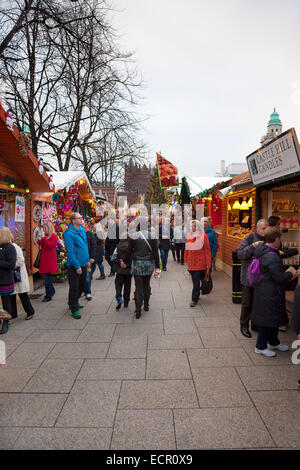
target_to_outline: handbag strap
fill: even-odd
[[[142,237],[147,244],[151,252],[153,253],[151,246],[148,241],[145,237],[143,233],[141,231],[139,232],[142,236]]]

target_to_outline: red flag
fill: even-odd
[[[163,157],[158,153],[157,154],[157,162],[158,170],[160,181],[161,188],[165,188],[177,186],[179,185],[178,178],[178,171],[177,167]]]

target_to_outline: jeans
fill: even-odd
[[[86,285],[87,269],[86,267],[81,267],[82,271],[81,275],[76,274],[76,269],[72,266],[67,266],[68,273],[69,289],[68,304],[70,309],[72,313],[76,312],[78,309],[78,301],[81,295],[84,290]]]
[[[161,257],[163,269],[166,268],[167,264],[169,249],[160,248]]]
[[[26,312],[27,316],[30,315],[34,315],[35,312],[29,298],[28,293],[21,293],[19,294],[18,294],[20,299],[25,312]],[[11,313],[13,317],[17,317],[17,307],[16,296],[17,294],[12,294],[11,297],[11,309],[12,309]]]
[[[206,270],[202,270],[200,271],[190,271],[192,277],[193,285],[192,296],[192,300],[193,302],[197,302],[200,296],[201,287],[200,285],[201,281],[205,278],[206,272]]]
[[[101,274],[104,274],[104,268],[102,263],[97,263],[95,262],[91,264],[91,271],[87,272],[86,284],[84,292],[85,295],[90,294],[91,294],[91,284],[93,277],[93,275],[96,269],[97,264],[99,268]]]
[[[277,345],[281,343],[280,342],[278,338],[278,327],[274,328],[268,327],[259,327],[258,332],[258,334],[256,346],[257,349],[263,350],[267,348],[269,343],[272,347]]]
[[[50,301],[55,293],[55,289],[52,282],[51,275],[50,273],[45,273],[43,274],[42,275],[44,280],[46,293],[45,298],[50,299]]]
[[[126,275],[117,273],[116,276],[115,281],[116,295],[116,299],[122,299],[122,290],[124,285],[124,292],[123,299],[125,304],[128,304],[130,300],[131,284],[132,275]]]

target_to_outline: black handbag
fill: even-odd
[[[202,282],[202,288],[201,286],[202,295],[207,295],[212,291],[213,287],[213,282],[211,277],[210,270],[209,272],[207,271],[206,275]]]
[[[13,272],[14,278],[14,283],[15,283],[21,282],[21,272],[20,267],[16,267],[18,268],[15,268]]]
[[[39,251],[33,265],[35,268],[39,269],[40,265],[40,259],[41,253],[41,249],[39,249]]]

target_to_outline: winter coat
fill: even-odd
[[[86,233],[88,245],[88,250],[90,258],[95,260],[96,254],[97,243],[96,236],[97,235],[92,232],[88,231]]]
[[[285,301],[283,285],[292,278],[292,273],[284,271],[281,258],[277,249],[266,244],[256,248],[254,255],[260,259],[260,270],[263,275],[263,279],[254,287],[254,295],[251,319],[254,325],[265,327],[278,327],[282,325],[282,319],[285,314]]]
[[[147,243],[141,234],[140,234],[138,238],[129,238],[128,250],[126,254],[125,260],[124,260],[126,264],[130,263],[132,260],[141,261],[149,261],[154,260],[156,269],[160,269],[159,255],[158,248],[158,244],[156,239],[152,239],[150,231],[146,232],[142,231],[144,236],[150,245],[151,249],[149,247]]]
[[[107,236],[105,242],[105,249],[107,252],[112,254],[117,245],[119,241],[119,226],[118,224],[114,224],[108,226]]]
[[[185,263],[187,263],[189,271],[199,271],[206,270],[208,266],[211,266],[211,252],[209,243],[208,238],[204,231],[201,232],[197,234],[197,236],[195,232],[189,232],[186,237],[185,253],[184,257]]]
[[[168,225],[159,224],[159,247],[160,249],[169,250],[170,248],[170,242],[173,238],[173,230],[172,226]]]
[[[86,233],[83,227],[81,225],[78,229],[70,223],[69,229],[65,231],[64,236],[65,244],[67,252],[67,261],[65,265],[75,267],[73,268],[78,269],[82,267],[86,267],[90,259],[88,249],[88,245],[87,240]]]
[[[184,229],[180,226],[176,226],[174,230],[174,236],[173,241],[175,244],[184,243],[185,243],[185,233]]]
[[[20,269],[20,271],[21,281],[14,284],[14,294],[18,294],[25,293],[29,292],[30,288],[28,274],[26,269],[24,256],[22,250],[17,244],[13,243],[14,248],[15,246],[16,252],[16,263],[15,267]]]
[[[208,226],[205,230],[205,232],[208,238],[210,246],[211,252],[212,257],[215,257],[218,249],[218,240],[217,235],[215,231],[212,227]]]
[[[96,232],[95,236],[96,242],[96,249],[95,262],[101,264],[103,261],[103,252],[104,244],[101,232]]]
[[[14,278],[13,271],[15,267],[16,263],[16,250],[12,243],[8,243],[0,246],[0,285],[4,286],[8,286],[14,283]]]
[[[47,273],[56,273],[58,270],[56,248],[58,240],[57,236],[54,232],[49,238],[45,237],[37,241],[41,248],[40,263],[39,270],[40,274]]]
[[[111,259],[112,262],[115,263],[115,271],[120,274],[125,275],[131,275],[131,265],[132,264],[128,263],[126,268],[125,269],[121,268],[120,263],[121,258],[124,262],[129,246],[129,239],[123,239],[125,240],[120,240],[115,250]]]
[[[237,255],[241,262],[241,273],[240,278],[242,286],[249,287],[248,280],[248,267],[254,255],[255,248],[253,245],[254,242],[259,241],[264,241],[264,238],[255,231],[254,233],[247,236],[241,242],[237,251]]]

